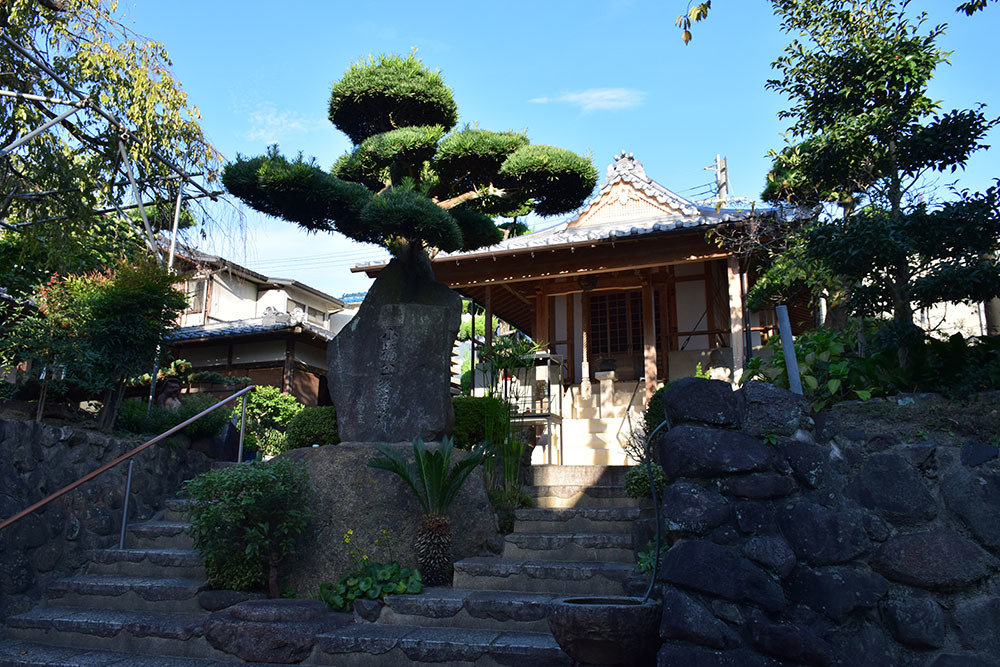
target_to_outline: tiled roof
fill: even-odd
[[[317,337],[327,341],[332,340],[335,334],[328,330],[308,322],[276,321],[261,317],[256,318],[176,328],[167,333],[165,339],[169,342],[218,337],[241,336],[288,330],[300,327]]]
[[[466,252],[437,253],[435,260],[457,259],[516,253],[523,250],[574,245],[585,242],[612,240],[697,227],[707,228],[721,223],[737,221],[760,215],[783,215],[793,219],[803,216],[803,211],[768,208],[745,209],[729,208],[717,209],[713,206],[699,205],[673,192],[647,177],[641,162],[623,151],[608,168],[605,181],[601,187],[573,218],[549,228],[521,236],[507,239],[495,245]],[[649,198],[678,213],[671,213],[614,220],[597,224],[573,224],[584,218],[606,199],[614,186],[624,181]],[[374,263],[367,266],[376,267],[383,263]]]

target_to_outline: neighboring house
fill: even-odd
[[[535,459],[568,464],[624,463],[622,445],[649,395],[668,380],[694,375],[698,365],[718,378],[733,381],[741,374],[747,346],[757,346],[772,328],[773,314],[747,312],[744,307],[748,279],[736,258],[706,239],[706,232],[717,224],[745,219],[750,211],[697,205],[648,178],[639,160],[622,152],[608,168],[604,185],[576,217],[549,229],[504,241],[488,249],[436,255],[432,263],[435,277],[500,317],[528,334],[563,362],[561,408],[552,396],[542,402],[553,406],[555,421],[546,418],[544,429],[554,443],[544,454],[536,449]],[[544,391],[539,377],[528,379],[529,391]],[[354,269],[376,275],[382,266],[371,265]],[[543,417],[529,407],[530,421],[541,424]]]
[[[295,396],[307,405],[330,404],[326,383],[326,346],[357,310],[343,301],[297,281],[265,276],[223,258],[184,248],[177,253],[175,266],[185,278],[184,288],[189,298],[189,307],[181,317],[180,326],[168,335],[167,341],[174,357],[186,359],[197,370],[215,371],[225,375],[248,376],[254,384],[273,385]]]

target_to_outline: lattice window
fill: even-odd
[[[624,293],[594,295],[590,297],[590,352],[592,356],[607,354],[625,354],[641,352],[643,339],[642,324],[642,304],[640,290]]]

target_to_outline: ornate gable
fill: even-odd
[[[692,202],[670,191],[647,177],[640,161],[622,151],[608,168],[605,182],[594,199],[576,219],[568,223],[567,228],[583,227],[668,216],[697,216],[701,213]]]

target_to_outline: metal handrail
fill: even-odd
[[[241,424],[240,449],[242,454],[243,434],[242,427],[245,422],[246,394],[255,388],[254,384],[250,385],[197,414],[172,428],[78,479],[74,482],[48,496],[0,523],[1,530],[14,523],[81,485],[91,480],[124,461],[130,459],[140,452],[181,430],[190,424],[238,397],[243,396],[243,417]],[[127,511],[127,494],[125,507]],[[123,517],[123,526],[125,521]]]

